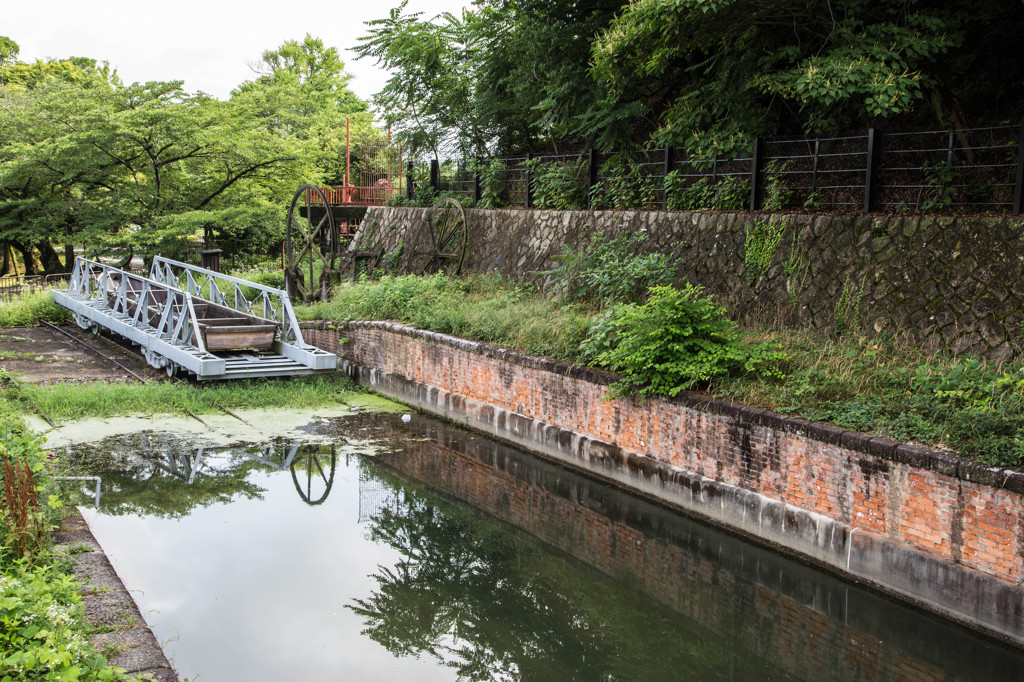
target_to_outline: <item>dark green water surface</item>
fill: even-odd
[[[98,511],[85,510],[89,523],[182,677],[212,682],[233,680],[1024,680],[1024,654],[704,525],[482,438],[415,414],[410,424],[383,412],[316,421],[305,427],[310,439],[251,444],[182,442],[167,434],[146,433],[79,446],[67,454],[81,469],[103,476],[104,490]]]

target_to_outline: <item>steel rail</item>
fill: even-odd
[[[147,383],[147,379],[139,375],[124,364],[116,359],[109,356],[104,353],[65,329],[41,320],[40,323],[45,326],[61,333],[67,336],[95,354],[110,362],[124,370],[131,376],[142,383]]]

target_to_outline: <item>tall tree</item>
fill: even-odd
[[[336,49],[325,45],[321,40],[308,35],[302,41],[288,40],[276,49],[263,52],[261,62],[253,67],[260,75],[254,80],[243,83],[232,94],[231,103],[276,136],[291,139],[301,146],[307,181],[340,184],[344,179],[347,118],[353,140],[381,139],[382,133],[374,126],[373,115],[365,101],[359,99],[347,86],[352,77],[347,73]]]

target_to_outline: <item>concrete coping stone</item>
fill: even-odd
[[[696,393],[685,392],[674,398],[661,398],[657,400],[735,419],[742,423],[802,435],[826,444],[935,472],[950,477],[1024,494],[1024,473],[1001,467],[990,467],[946,451],[846,430],[831,424],[811,421]],[[303,329],[342,331],[349,329],[382,330],[450,347],[532,369],[541,370],[607,387],[620,378],[614,373],[543,357],[533,356],[503,347],[412,327],[395,322],[377,321],[354,321],[346,323],[333,323],[329,321],[305,321],[300,324]]]

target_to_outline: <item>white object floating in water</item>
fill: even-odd
[[[405,423],[409,423],[411,420],[411,415],[407,414],[404,414],[401,418],[401,420]]]
[[[359,406],[351,406],[350,409],[350,411],[355,412],[359,410]]]

